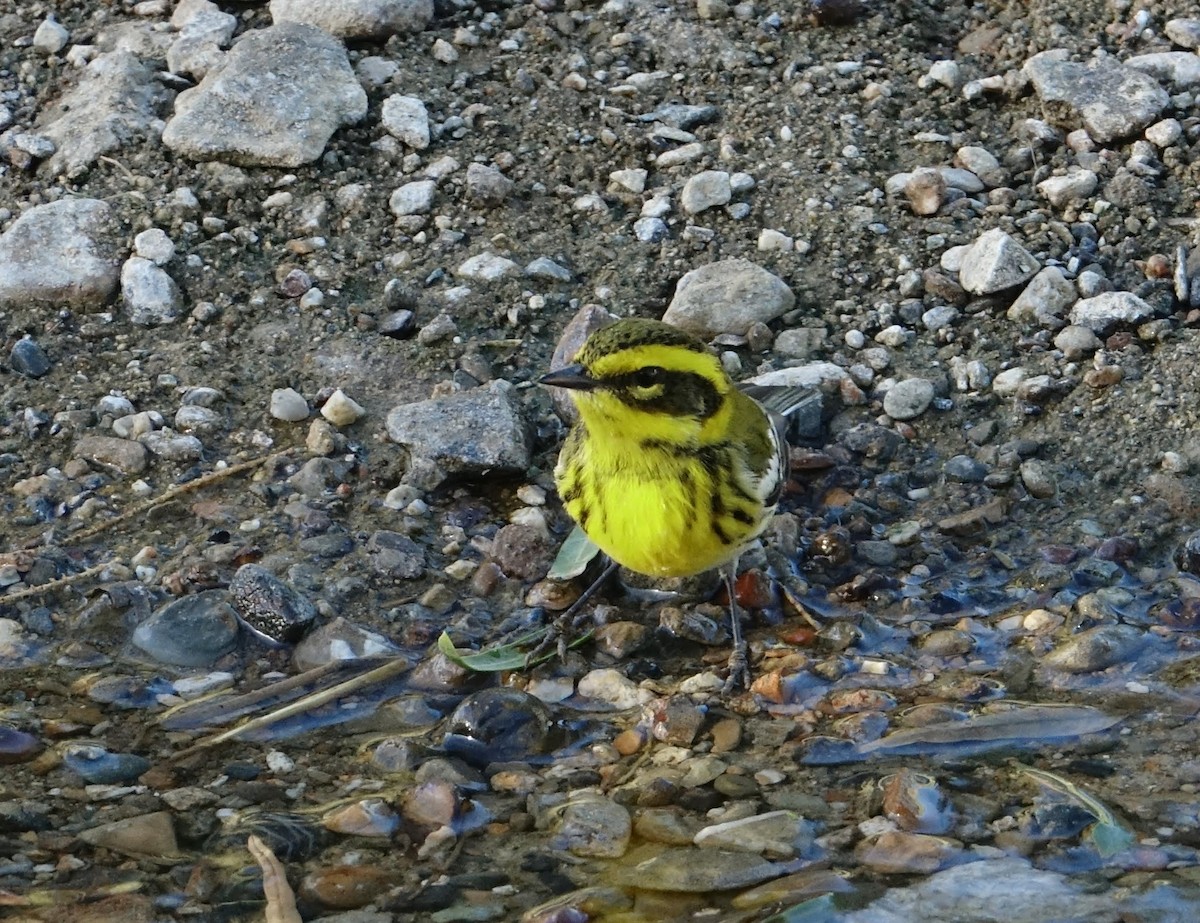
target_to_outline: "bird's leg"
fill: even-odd
[[[723,694],[728,694],[740,687],[748,689],[751,681],[751,676],[748,663],[748,649],[741,632],[741,615],[736,596],[737,557],[721,568],[729,599],[732,641],[732,649],[728,663],[728,675],[722,690]]]
[[[555,618],[549,627],[546,635],[526,657],[526,665],[537,659],[552,646],[556,645],[560,658],[565,656],[568,643],[576,630],[584,623],[585,616],[580,610],[611,576],[618,570],[619,566],[615,561],[609,561],[602,573],[588,586],[574,603]]]

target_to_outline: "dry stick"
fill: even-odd
[[[390,662],[330,688],[299,700],[277,710],[215,735],[202,739],[171,757],[172,761],[179,760],[229,740],[238,738],[249,732],[263,728],[292,716],[320,706],[364,687],[392,677],[411,669],[411,665],[400,657]]]
[[[170,488],[162,494],[85,530],[68,536],[72,544],[89,540],[120,523],[173,501],[180,496],[202,488],[225,478],[263,465],[288,453],[279,452],[218,470],[181,485]],[[41,595],[86,579],[119,562],[120,557],[89,567],[83,571],[3,596],[0,600],[5,603],[14,602],[24,598]]]
[[[256,468],[287,454],[286,452],[280,452],[241,463],[209,473],[193,480],[171,488],[159,495],[81,532],[67,536],[73,544],[88,540],[122,522],[151,511],[186,494],[200,489],[225,478]]]
[[[28,597],[37,596],[86,579],[100,572],[116,563],[119,559],[99,563],[77,573],[53,580],[47,583],[34,586],[0,597],[0,601],[6,604]]]

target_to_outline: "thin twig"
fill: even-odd
[[[383,665],[344,682],[304,698],[223,732],[202,739],[174,756],[172,760],[177,761],[227,741],[236,739],[246,734],[269,726],[285,719],[320,706],[364,687],[390,678],[411,669],[411,664],[399,657]]]
[[[184,495],[201,489],[223,479],[261,466],[273,460],[285,456],[287,452],[281,452],[237,464],[214,471],[186,483],[174,486],[163,493],[85,530],[67,536],[72,544],[86,541],[131,518],[141,516]]]
[[[6,604],[30,597],[41,595],[84,580],[120,562],[120,558],[98,563],[82,571],[12,593],[6,594],[0,597],[0,601]]]

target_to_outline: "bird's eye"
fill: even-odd
[[[635,382],[639,387],[648,388],[658,383],[662,380],[664,373],[664,369],[656,366],[649,366],[639,370],[635,376]]]

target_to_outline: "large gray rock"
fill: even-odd
[[[1024,70],[1031,80],[1049,119],[1066,128],[1076,128],[1080,122],[1094,140],[1102,144],[1133,135],[1157,120],[1170,101],[1169,95],[1153,78],[1140,70],[1128,67],[1111,58],[1093,60],[1086,64],[1065,60],[1066,51],[1054,50],[1035,55],[1026,62]]]
[[[119,51],[98,55],[85,69],[78,85],[49,107],[38,132],[53,141],[57,149],[42,168],[53,175],[78,176],[101,156],[118,151],[157,134],[156,126],[160,110],[170,98],[170,94],[156,78],[154,67],[129,52]]]
[[[767,323],[792,309],[796,300],[790,288],[781,279],[759,266],[744,259],[727,259],[708,264],[686,273],[677,284],[674,297],[663,317],[664,321],[703,337],[709,337],[724,333],[744,335],[754,323]]]
[[[425,489],[435,487],[448,477],[476,477],[491,472],[523,473],[530,463],[530,438],[514,386],[499,379],[486,386],[443,397],[397,406],[388,413],[385,424],[388,438],[410,450],[410,467],[406,479]]]
[[[78,307],[100,307],[112,297],[117,285],[122,249],[113,212],[106,202],[94,199],[65,198],[55,202],[35,207],[21,215],[0,238],[0,305],[24,304],[30,302],[66,304]]]
[[[179,153],[196,160],[218,160],[243,165],[295,167],[320,158],[330,137],[341,126],[357,122],[367,114],[367,98],[349,64],[344,46],[323,30],[299,23],[286,23],[246,33],[196,87],[178,95],[176,112],[163,133],[163,143]]]
[[[271,0],[270,11],[275,23],[287,21],[300,22],[316,26],[336,36],[351,39],[385,39],[393,34],[422,31],[430,22],[434,14],[434,0]]]

